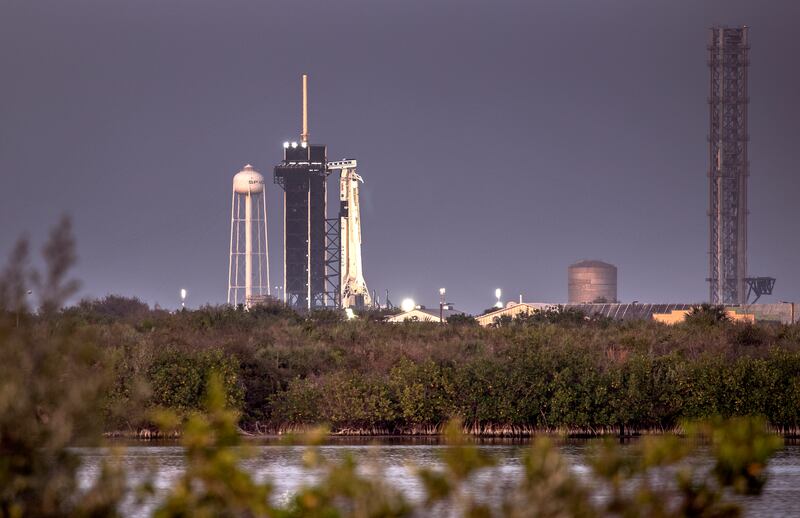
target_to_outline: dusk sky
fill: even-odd
[[[541,302],[566,302],[568,264],[583,259],[601,259],[619,267],[619,298],[625,302],[697,302],[708,298],[708,72],[706,42],[711,24],[750,25],[749,274],[777,277],[774,295],[762,301],[800,300],[798,200],[800,193],[800,0],[754,0],[349,1],[0,0],[0,256],[3,263],[18,236],[28,235],[37,250],[62,213],[72,216],[78,244],[81,296],[128,295],[168,308],[179,305],[179,288],[189,289],[189,306],[224,303],[226,294],[232,176],[249,162],[267,178],[270,260],[274,280],[282,277],[282,191],[272,183],[272,168],[282,157],[282,141],[300,138],[300,74],[310,74],[310,141],[328,146],[329,159],[356,158],[365,183],[362,187],[363,262],[367,285],[396,303],[406,296],[433,307],[443,285],[457,307],[475,313],[491,305],[496,286],[509,298]],[[331,182],[329,215],[337,209],[337,186]]]

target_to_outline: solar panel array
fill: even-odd
[[[689,310],[697,304],[648,304],[631,303],[629,304],[568,304],[564,306],[567,309],[575,309],[592,316],[596,315],[618,320],[628,320],[651,319],[654,313],[662,314],[665,313],[670,313],[674,310]]]

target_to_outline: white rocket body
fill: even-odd
[[[340,177],[340,194],[341,210],[340,214],[341,246],[341,304],[343,308],[354,306],[366,307],[371,305],[371,298],[363,275],[361,253],[361,239],[359,193],[359,183],[364,181],[355,171],[355,161],[351,161],[353,167],[342,167]]]

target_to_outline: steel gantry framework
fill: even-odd
[[[709,56],[710,78],[709,109],[710,113],[709,162],[710,201],[709,206],[710,232],[710,302],[714,304],[745,304],[747,297],[747,181],[749,174],[748,149],[748,88],[749,44],[747,27],[714,27],[710,29]]]

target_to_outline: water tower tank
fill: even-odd
[[[236,194],[249,194],[247,193],[258,194],[264,190],[264,177],[254,169],[252,165],[248,164],[238,173],[233,177],[233,189]]]
[[[568,269],[568,301],[572,304],[602,302],[612,303],[617,301],[617,268],[613,265],[601,261],[591,260],[586,260],[570,265]]]

